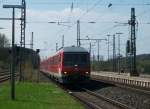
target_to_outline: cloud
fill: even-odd
[[[78,8],[74,8],[74,9],[71,14],[70,8],[66,8],[62,10],[43,10],[27,9],[27,20],[26,39],[26,43],[29,43],[32,30],[35,34],[34,40],[36,43],[34,44],[34,48],[47,49],[44,51],[42,51],[41,54],[44,55],[49,55],[53,52],[56,52],[51,50],[53,48],[54,50],[55,46],[55,42],[59,42],[59,46],[61,46],[60,41],[61,43],[61,37],[64,33],[65,37],[65,43],[68,47],[68,45],[76,44],[76,25],[70,29],[69,29],[66,27],[50,24],[46,24],[47,22],[52,21],[68,21],[70,15],[70,21],[74,23],[76,20],[80,18],[82,23],[83,22],[94,21],[107,22],[120,21],[120,19],[124,20],[128,19],[128,16],[122,15],[124,14],[121,15],[117,13],[105,12],[107,13],[100,13],[96,11],[92,11],[88,12],[85,10]],[[103,24],[97,23],[93,25],[84,23],[85,24],[81,24],[81,36],[83,37],[90,33],[93,34],[99,33],[100,32],[106,28],[107,28],[105,23]],[[17,42],[21,41],[20,40],[20,37],[18,37]],[[47,42],[46,48],[45,47],[44,42]],[[35,24],[31,23],[28,22],[35,22]],[[18,18],[20,15],[21,14],[18,14]],[[16,31],[18,31],[17,28]],[[62,30],[64,31],[59,31]]]
[[[87,12],[86,10],[83,10],[79,8],[76,8],[71,12],[70,8],[66,8],[62,10],[48,10],[50,11],[44,10],[38,10],[28,9],[27,12],[27,20],[32,22],[33,21],[47,21],[45,22],[50,21],[65,21],[69,19],[70,16],[70,19],[74,21],[80,18],[82,20],[87,21],[96,20],[105,21],[103,22],[108,21],[116,21],[118,20],[119,22],[121,18],[121,21],[127,20],[129,17],[124,15],[123,13],[121,16],[119,12],[119,14],[117,13],[105,12],[107,13],[101,13],[94,11]]]
[[[85,22],[92,21],[101,21],[105,22],[110,21],[116,21],[121,19],[124,20],[128,18],[127,16],[116,14],[118,13],[112,13],[108,12],[104,13],[100,13],[95,11],[92,11],[88,12],[82,9],[78,8],[74,8],[74,9],[71,14],[70,8],[66,8],[62,10],[40,10],[28,9],[27,12],[27,22],[39,22],[60,21],[68,21],[70,15],[70,19],[72,23],[73,22],[77,20],[79,18],[81,18],[81,21]],[[26,32],[33,31],[34,31],[36,35],[36,42],[38,42],[38,44],[34,44],[40,47],[44,46],[43,43],[43,41],[48,41],[49,48],[51,44],[55,46],[55,44],[59,39],[59,43],[61,40],[60,36],[63,34],[64,34],[66,39],[67,44],[71,44],[74,42],[75,44],[76,36],[76,26],[75,26],[68,31],[66,32],[66,28],[62,27],[63,26],[51,25],[47,25],[42,23],[38,25],[32,25],[32,23],[29,24],[31,25],[28,25],[28,30],[30,30]],[[104,30],[102,29],[107,28],[102,24],[97,23],[95,27],[91,28],[89,25],[85,24],[81,24],[81,35],[83,36],[88,33],[92,32],[93,33],[99,32],[99,30]],[[63,30],[65,30],[65,33],[64,31],[59,32],[60,30],[57,28],[63,28]],[[97,29],[98,28],[100,29]]]
[[[66,9],[55,11],[57,10],[49,10],[51,11],[43,10],[34,10],[28,9],[27,12],[27,20],[30,21],[36,21],[34,20],[39,21],[49,21],[47,20],[54,21],[52,20],[56,21],[54,20],[58,21],[63,20],[67,20],[69,16],[70,16],[72,20],[76,20],[81,17],[87,20],[93,18],[98,17],[99,15],[98,13],[94,12],[89,12],[87,15],[86,11],[83,10],[79,8],[75,8],[71,13],[70,8],[64,8]],[[86,14],[86,16],[83,15]]]

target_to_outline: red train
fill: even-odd
[[[41,71],[46,73],[53,78],[54,78],[61,83],[80,83],[88,81],[90,78],[90,70],[91,72],[90,65],[90,53],[89,55],[88,51],[81,47],[77,47],[71,46],[73,47],[65,47],[60,50],[53,56],[48,58],[48,59],[41,62],[40,69]]]

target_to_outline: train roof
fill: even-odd
[[[88,52],[85,48],[81,47],[78,47],[72,46],[70,47],[66,47],[62,48],[62,51],[65,52]]]

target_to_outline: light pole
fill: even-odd
[[[12,49],[11,54],[12,52],[11,57],[11,99],[14,100],[15,100],[15,49],[14,51],[15,47],[15,43],[14,45],[15,41],[15,8],[19,8],[20,9],[25,8],[21,5],[3,5],[3,8],[12,8],[13,9],[12,12]]]
[[[80,46],[81,44],[80,41],[80,20],[77,20],[77,46],[81,47]]]
[[[64,35],[62,35],[62,48],[64,47],[64,43],[65,39],[64,41]]]
[[[100,41],[98,39],[97,42],[98,45],[97,46],[99,47],[97,48],[98,50],[97,57],[99,63],[100,60],[100,55],[99,51],[100,47]]]
[[[92,58],[92,55],[92,50],[95,45],[96,44],[92,44],[90,41],[90,54]],[[94,57],[94,50],[93,52],[93,57],[92,60],[93,58],[93,62],[95,58]]]
[[[71,23],[69,22],[61,22],[57,21],[59,22],[51,21],[47,23],[56,24],[63,26],[72,27],[68,25],[64,25],[64,23]],[[65,42],[64,38],[65,38],[63,34],[62,37],[62,48],[63,48],[65,44],[64,40]],[[58,43],[56,43],[56,52],[58,49]]]
[[[56,53],[58,50],[58,43],[56,43]]]
[[[113,72],[116,72],[116,47],[115,34],[113,36]]]
[[[77,46],[80,47],[81,45],[80,32],[80,22],[81,24],[80,20],[78,20],[76,21],[77,27],[77,36],[76,43],[77,41]],[[64,25],[64,23],[72,23],[70,22],[63,22],[55,21],[51,21],[47,23],[62,25],[63,26],[72,27],[68,25]],[[87,23],[91,23],[92,24],[97,23],[93,21],[89,21],[91,22],[85,22]]]
[[[80,48],[81,44],[80,31],[80,20],[77,20],[77,46],[79,46]],[[92,24],[97,23],[93,21],[89,22],[86,23],[91,23]]]
[[[34,38],[33,40],[34,36],[34,32],[32,32],[31,35],[31,41],[30,44],[31,42],[30,47],[33,51],[33,45],[34,41],[33,43]]]
[[[90,41],[89,46],[89,51],[91,57],[91,48],[92,46]],[[87,36],[89,35],[85,36],[90,40],[91,39]]]
[[[124,34],[120,32],[115,34],[119,35],[118,36],[118,72],[120,75],[120,35]]]
[[[100,44],[100,41],[105,40],[103,41],[107,41],[107,39],[92,39],[88,38],[88,37],[87,35],[87,39],[79,39],[82,40],[86,40],[93,41],[97,41],[98,43],[98,52],[97,50],[98,54],[97,53],[98,63],[99,61],[99,50],[100,46],[99,48]]]
[[[21,18],[13,18],[16,20],[20,20],[21,22],[20,26],[21,24],[21,33],[20,44],[20,48],[24,47],[25,49],[25,35],[26,21],[26,4],[25,0],[22,0],[22,4],[21,7],[22,5],[21,12]],[[19,52],[20,53],[19,60],[20,58],[19,67],[19,73],[20,77],[19,75],[19,81],[23,80],[22,79],[22,70],[21,66],[22,64],[23,58],[22,58],[24,53],[23,52],[21,48]],[[0,18],[0,20],[12,20],[12,18]],[[17,8],[19,7],[14,7]],[[9,8],[11,8],[10,6]]]
[[[109,60],[109,42],[110,44],[109,39],[111,35],[108,34],[107,37],[108,37],[107,41],[108,39],[108,62]]]

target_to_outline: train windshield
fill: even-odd
[[[87,53],[64,53],[64,65],[67,66],[71,66],[78,65],[83,66],[88,65],[89,61],[89,57]]]

